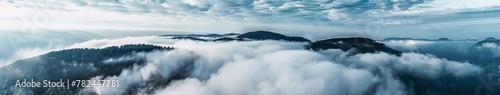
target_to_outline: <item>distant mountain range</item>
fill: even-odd
[[[424,39],[404,38],[400,38],[393,37],[382,40],[382,42],[387,43],[392,43],[388,41],[406,41],[410,40],[417,41],[424,41],[443,42],[441,43],[426,43],[418,45],[412,48],[415,50],[408,50],[403,47],[400,47],[396,46],[391,48],[404,52],[415,52],[425,54],[431,54],[437,56],[435,57],[444,58],[450,60],[458,61],[465,62],[463,61],[469,62],[473,64],[479,65],[498,64],[500,61],[500,40],[492,37],[480,41],[466,40],[455,40],[443,39],[445,38],[434,40]],[[466,41],[464,42],[455,42],[457,41]],[[454,42],[447,42],[449,41],[456,41]],[[404,45],[399,45],[400,46]]]
[[[236,36],[241,34],[235,33],[228,33],[226,34],[176,34],[162,35],[159,36],[167,36],[182,37],[221,37],[232,36]]]
[[[356,37],[338,38],[334,38],[323,40],[313,42],[308,39],[301,37],[288,36],[268,31],[252,31],[254,32],[249,32],[239,35],[235,37],[228,37],[229,34],[220,35],[212,34],[202,35],[204,34],[198,34],[176,35],[167,35],[174,37],[171,39],[181,39],[197,41],[242,41],[265,40],[278,40],[294,42],[306,42],[310,43],[309,48],[316,51],[320,50],[329,49],[340,49],[346,51],[352,50],[352,53],[356,54],[357,53],[367,53],[384,52],[400,56],[401,52],[390,48],[385,46],[385,45],[374,40],[369,38]],[[208,39],[203,39],[199,37],[212,37],[217,38],[212,40]],[[231,33],[230,36],[235,36],[237,33]],[[211,35],[213,36],[206,36]]]
[[[424,41],[479,41],[476,39],[465,39],[457,40],[453,40],[446,38],[431,39],[417,38],[410,38],[394,37],[388,37],[390,38],[386,38],[380,41],[400,41],[409,40]]]
[[[130,55],[136,53],[158,51],[166,51],[174,49],[174,48],[142,44],[137,44],[135,45],[114,46],[101,49],[88,49],[84,48],[78,49],[70,49],[52,52],[35,57],[19,60],[7,66],[0,68],[0,85],[0,91],[10,89],[14,86],[11,82],[20,79],[35,79],[35,81],[64,79],[77,80],[87,80],[97,76],[109,77],[107,76],[118,76],[125,68],[131,68],[135,65],[141,65],[145,63],[145,59],[133,59],[122,61],[116,61],[120,63],[106,63],[106,60]],[[246,33],[240,35],[235,33],[225,34],[210,34],[204,35],[198,34],[176,35],[161,35],[167,37],[171,37],[171,39],[191,40],[198,41],[244,41],[267,40],[275,40],[295,42],[305,42],[310,44],[306,48],[317,51],[327,49],[340,49],[344,51],[350,51],[354,54],[365,53],[386,52],[390,54],[394,54],[400,56],[401,52],[392,49],[387,47],[383,44],[379,43],[372,39],[359,37],[347,38],[335,38],[311,42],[311,41],[305,38],[301,37],[288,36],[267,31],[255,31]],[[33,91],[34,94],[76,94],[80,88],[71,88],[70,90],[62,89],[38,88],[27,88],[28,91]],[[158,80],[161,82],[168,82],[171,80]],[[12,94],[14,93],[8,92],[6,94]],[[163,85],[168,83],[159,83]],[[183,78],[182,76],[178,76],[179,78]]]
[[[167,36],[174,37],[171,39],[182,39],[200,41],[242,41],[261,40],[280,40],[298,42],[309,42],[311,41],[307,39],[302,37],[297,37],[287,36],[280,34],[267,31],[253,31],[255,32],[250,32],[242,34],[235,33],[223,34],[222,35],[218,34],[187,34],[181,35],[183,34],[173,35],[161,35],[163,36]],[[199,37],[207,37],[212,39],[204,39]]]

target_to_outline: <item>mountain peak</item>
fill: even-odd
[[[311,41],[305,38],[301,37],[286,36],[281,34],[276,33],[268,31],[252,31],[254,32],[250,32],[242,34],[238,36],[237,37],[237,38],[244,39],[262,40],[284,40],[288,41],[305,42],[311,42]]]
[[[332,49],[340,49],[344,51],[352,50],[356,51],[353,53],[367,53],[384,52],[396,55],[401,56],[402,52],[393,49],[385,46],[385,45],[374,40],[369,38],[357,37],[349,37],[347,38],[332,38],[324,40],[317,41],[312,43],[311,45],[311,49],[315,50]]]
[[[437,39],[437,41],[452,41],[450,39],[446,38],[441,38]]]
[[[382,40],[383,41],[392,41],[405,40],[413,40],[413,38],[407,38],[393,37],[389,37]]]
[[[497,39],[493,37],[488,37],[490,38],[486,38],[486,39],[481,41],[476,44],[477,45],[481,45],[485,43],[492,43],[498,45],[500,45],[500,39]]]
[[[485,41],[495,41],[500,40],[493,37],[489,37],[484,40]]]

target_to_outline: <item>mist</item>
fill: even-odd
[[[305,49],[306,43],[268,40],[262,41],[245,41],[241,42],[237,41],[223,42],[203,42],[187,40],[175,40],[163,41],[173,43],[166,43],[154,41],[162,37],[140,37],[134,41],[145,42],[165,46],[171,46],[177,49],[170,51],[160,51],[152,53],[132,55],[133,56],[147,59],[147,64],[142,66],[135,66],[131,69],[125,69],[119,76],[102,78],[103,79],[117,79],[122,80],[124,86],[117,88],[93,88],[81,91],[86,92],[93,92],[100,94],[120,93],[125,94],[155,94],[164,95],[177,94],[200,95],[223,95],[246,94],[271,95],[282,94],[309,94],[320,95],[343,94],[353,95],[361,94],[374,93],[378,95],[392,94],[401,95],[412,94],[411,87],[398,78],[398,75],[406,74],[423,79],[438,79],[443,76],[451,76],[459,78],[479,75],[482,71],[481,67],[473,65],[467,62],[452,61],[427,54],[411,53],[403,53],[401,57],[384,53],[378,53],[358,54],[351,57],[349,51],[343,51],[335,49],[324,50],[317,52]],[[112,43],[129,38],[109,40],[109,39],[89,41],[84,44],[93,47],[100,47],[109,45],[104,43]],[[159,80],[154,76],[161,76],[162,79],[170,80],[171,82],[162,86],[149,87],[148,84],[153,80]],[[137,43],[132,41],[130,42],[118,43],[113,45]],[[131,93],[126,90],[134,89],[138,92]],[[74,45],[83,45],[83,43]]]

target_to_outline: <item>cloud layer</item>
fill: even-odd
[[[66,30],[42,30],[44,29],[36,31],[18,31],[8,30],[0,31],[0,48],[2,49],[0,52],[0,67],[11,63],[17,60],[27,58],[33,57],[47,53],[51,51],[56,50],[75,48],[103,48],[111,46],[115,46],[119,44],[127,43],[132,44],[132,41],[136,41],[133,44],[149,43],[158,42],[168,43],[160,39],[150,40],[155,38],[154,36],[150,37],[149,35],[156,35],[161,34],[167,32],[148,31],[144,31],[139,33],[135,33],[139,31],[129,32],[131,31],[88,31]],[[147,37],[135,37],[137,36],[149,36]],[[134,39],[145,39],[143,40],[133,40]]]
[[[213,32],[223,33],[230,32],[243,32],[255,30],[273,30],[288,34],[294,34],[307,35],[302,32],[321,32],[316,34],[347,34],[361,36],[379,37],[398,36],[409,36],[407,34],[424,38],[428,38],[428,31],[437,31],[444,32],[445,36],[452,38],[470,38],[470,36],[456,35],[450,35],[449,31],[455,31],[461,34],[470,34],[478,38],[490,36],[471,32],[478,32],[495,33],[490,30],[483,30],[492,28],[499,23],[497,16],[500,4],[490,0],[471,1],[467,0],[454,1],[446,0],[280,0],[276,1],[268,0],[156,0],[75,0],[65,1],[51,0],[47,1],[29,0],[22,1],[4,0],[0,12],[13,13],[0,16],[1,24],[9,27],[4,28],[13,30],[22,29],[24,25],[42,29],[91,30],[145,30],[178,31]],[[466,25],[468,29],[456,29]],[[42,18],[37,21],[36,17]],[[466,4],[474,4],[469,6]]]
[[[14,61],[21,59],[33,57],[46,53],[50,52],[52,50],[56,50],[61,49],[72,44],[80,42],[84,42],[91,39],[99,39],[104,37],[92,33],[79,31],[55,31],[27,32],[5,31],[1,31],[2,35],[0,35],[0,48],[3,48],[0,52],[0,66],[9,64]]]
[[[403,95],[414,93],[408,90],[413,88],[409,85],[405,84],[402,80],[398,79],[398,75],[405,74],[424,79],[438,79],[443,76],[451,76],[459,78],[477,75],[481,73],[482,68],[463,62],[451,61],[434,57],[435,56],[415,53],[405,53],[400,57],[384,53],[364,54],[360,54],[348,57],[349,53],[334,49],[317,52],[306,50],[304,48],[305,43],[301,43],[274,41],[226,42],[201,42],[185,40],[172,40],[173,43],[163,43],[164,46],[175,46],[177,49],[170,51],[162,51],[145,54],[140,54],[132,55],[141,58],[146,58],[148,63],[143,66],[136,66],[131,69],[125,69],[119,76],[113,77],[108,77],[103,79],[118,79],[124,84],[119,88],[90,88],[81,92],[94,92],[100,94],[118,93],[141,94],[177,94],[200,95],[223,95],[246,94],[271,95],[282,94],[313,94],[320,95],[343,94],[353,95],[370,93],[374,93],[378,95],[393,94]],[[152,87],[145,85],[154,80],[159,76],[164,79],[170,79],[175,76],[179,77],[179,74],[185,78],[176,79],[164,86],[156,87]],[[105,46],[101,42],[113,42],[113,40],[98,40],[84,43],[96,47]],[[126,92],[131,89],[136,89],[136,92]],[[150,39],[145,42],[154,42],[154,40]],[[141,37],[145,40],[149,37]],[[99,76],[95,79],[101,79]],[[131,57],[127,56],[124,59]]]
[[[129,14],[148,14],[173,16],[174,18],[187,19],[207,18],[214,19],[235,20],[252,21],[256,20],[260,22],[265,21],[276,21],[275,18],[288,18],[281,21],[297,21],[301,22],[316,21],[315,23],[335,24],[338,21],[353,21],[374,16],[380,16],[390,11],[404,11],[415,5],[424,3],[425,0],[304,0],[280,0],[276,1],[264,0],[184,0],[171,0],[169,1],[159,0],[91,0],[85,1],[75,0],[63,2],[40,1],[36,2],[22,1],[9,1],[12,3],[16,4],[20,3],[25,5],[17,5],[20,6],[29,6],[29,3],[42,3],[62,5],[61,10],[77,11],[82,10],[78,7],[90,8],[107,11]],[[33,5],[29,7],[37,7]],[[186,15],[190,18],[185,18]]]

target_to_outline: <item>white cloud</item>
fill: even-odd
[[[146,94],[140,87],[143,86],[148,87],[144,83],[152,76],[161,76],[166,79],[178,74],[185,75],[185,79],[175,80],[165,88],[155,88],[155,94],[174,94],[213,95],[254,94],[264,95],[287,94],[355,94],[374,93],[380,95],[389,94],[396,94],[403,95],[413,93],[407,89],[413,89],[397,78],[398,74],[408,74],[416,77],[433,79],[437,79],[445,75],[452,75],[456,77],[474,76],[480,73],[482,68],[466,63],[451,61],[434,57],[434,56],[415,53],[405,53],[400,57],[384,53],[364,54],[360,54],[348,57],[348,53],[340,50],[329,50],[318,52],[310,51],[304,49],[304,43],[300,43],[273,41],[228,42],[201,42],[182,40],[173,40],[173,43],[158,42],[154,44],[174,46],[177,50],[156,52],[138,55],[147,59],[146,66],[137,66],[132,69],[125,69],[123,73],[115,77],[108,77],[108,79],[119,79],[124,82],[121,88],[91,88],[101,94],[110,93],[123,93],[126,88],[133,84],[138,84],[140,85],[137,94]],[[112,40],[104,40],[102,41],[91,41],[86,44],[113,42]],[[143,39],[154,40],[147,37],[140,37],[133,40]],[[155,39],[168,40],[159,37]],[[101,44],[96,47],[106,46]]]
[[[475,10],[487,10],[500,6],[500,3],[494,0],[436,0],[434,1],[425,3],[415,6],[412,7],[406,12],[411,13],[430,12],[459,12]]]
[[[191,61],[195,56],[188,51],[180,50],[176,50],[168,52],[164,51],[160,51],[148,54],[139,54],[135,57],[145,57],[148,62],[145,66],[140,66],[134,65],[133,69],[125,70],[118,76],[108,77],[104,79],[109,80],[120,80],[120,87],[96,87],[92,88],[97,94],[104,95],[114,94],[119,93],[123,93],[133,85],[146,86],[143,83],[151,78],[151,76],[160,76],[166,79],[169,79],[173,77],[178,73],[185,73],[180,71],[188,66]],[[94,78],[99,80],[99,77]]]
[[[381,35],[404,35],[407,33],[400,33],[396,31],[402,31],[421,32],[426,30],[416,30],[411,27],[421,27],[464,26],[464,24],[471,28],[473,26],[485,28],[480,24],[499,24],[494,15],[488,15],[488,12],[498,10],[499,4],[491,0],[463,0],[459,1],[447,0],[341,0],[309,0],[297,1],[281,0],[277,1],[261,0],[242,0],[238,1],[228,0],[137,0],[88,0],[84,1],[80,0],[62,1],[55,2],[53,1],[34,1],[29,0],[23,1],[2,2],[4,8],[0,12],[12,14],[0,15],[0,25],[10,27],[2,27],[2,29],[15,30],[24,28],[21,26],[33,24],[24,21],[33,22],[32,16],[43,16],[48,17],[40,29],[90,30],[100,30],[104,29],[117,30],[149,30],[172,31],[224,32],[246,32],[249,30],[264,30],[268,29],[279,30],[283,30],[278,32],[294,34],[295,31],[302,32],[312,32],[308,29],[316,29],[323,34],[335,34],[353,31],[363,30],[369,25],[373,24],[380,25],[387,33]],[[456,14],[463,12],[477,12],[484,15],[477,15],[465,16],[461,14]],[[439,28],[438,31],[449,31],[456,28]],[[350,32],[351,35],[360,36],[366,36],[357,32]],[[403,30],[391,30],[391,28],[403,28]],[[287,26],[285,31],[282,26]],[[42,15],[45,13],[49,13],[49,15]],[[340,29],[344,31],[337,31]]]
[[[400,64],[395,64],[397,68],[401,68],[399,69],[402,73],[404,71],[408,71],[408,70],[413,73],[422,74],[426,77],[435,78],[439,77],[440,75],[450,73],[456,76],[456,77],[460,77],[474,75],[478,74],[481,72],[481,68],[470,64],[469,62],[463,63],[454,61],[450,61],[445,59],[440,59],[430,55],[425,55],[414,53],[406,53],[396,61]],[[402,66],[403,67],[398,67],[398,66]]]
[[[461,77],[466,76],[475,75],[480,73],[482,69],[467,62],[461,62],[451,61],[444,59],[438,58],[432,55],[427,55],[416,53],[403,53],[401,57],[390,55],[385,53],[367,54],[360,54],[353,56],[345,56],[348,54],[334,54],[340,51],[331,50],[323,51],[323,53],[333,56],[332,60],[333,59],[338,62],[345,62],[344,64],[352,66],[370,69],[376,69],[380,67],[389,68],[397,73],[403,73],[413,75],[417,77],[436,79],[445,74],[452,74],[457,77]]]
[[[499,46],[495,43],[484,43],[481,45],[482,46],[478,48],[498,48]]]
[[[79,31],[26,31],[22,32],[8,31],[1,31],[0,39],[0,48],[2,48],[2,51],[0,51],[0,66],[7,65],[17,60],[27,58],[33,57],[49,52],[53,50],[58,50],[70,45],[74,43],[83,42],[92,39],[97,39],[103,37],[92,33]]]
[[[129,44],[151,44],[160,45],[156,43],[164,43],[164,45],[168,45],[170,43],[175,43],[171,40],[165,39],[163,37],[155,36],[145,36],[141,37],[127,37],[115,39],[94,39],[80,43],[76,43],[68,47],[69,48],[103,48],[113,46],[117,46]]]
[[[181,95],[179,94],[186,95],[201,95],[209,93],[208,90],[208,88],[203,86],[203,84],[200,80],[193,78],[189,78],[182,81],[175,81],[171,83],[171,85],[162,92],[161,93],[161,94],[168,95]]]
[[[434,41],[425,41],[409,40],[402,40],[400,41],[390,41],[382,42],[389,47],[398,49],[399,50],[409,51],[413,51],[417,50],[422,47],[431,44],[438,43]]]
[[[206,0],[173,0],[169,1],[155,0],[108,0],[104,1],[92,0],[87,1],[74,0],[70,1],[15,1],[11,3],[6,3],[8,8],[19,9],[13,6],[37,8],[42,10],[30,9],[23,9],[35,12],[43,12],[52,11],[59,14],[47,16],[55,19],[48,28],[75,29],[77,28],[98,29],[135,29],[139,28],[146,29],[174,29],[179,27],[160,28],[171,25],[181,25],[194,22],[200,22],[209,21],[212,23],[229,22],[234,21],[242,23],[275,23],[267,25],[282,24],[289,22],[299,22],[303,24],[313,24],[318,22],[309,22],[314,19],[329,26],[328,24],[341,24],[341,18],[350,19],[363,19],[367,12],[373,10],[383,10],[388,11],[393,9],[392,6],[407,7],[420,3],[421,0],[413,1],[389,1],[385,2],[375,1],[361,1],[363,0],[353,1],[337,0],[333,1],[329,0],[297,1],[271,1],[261,0],[257,1],[251,0],[228,1]],[[126,26],[114,24],[109,24],[109,22],[120,22],[128,24]],[[81,26],[76,23],[91,23],[96,24],[89,26]],[[162,25],[147,23],[148,22],[162,23]],[[146,26],[136,25],[137,23],[146,24]],[[14,11],[9,11],[9,13],[19,13]],[[166,21],[157,19],[170,19]],[[253,19],[250,21],[245,21],[248,19]],[[56,7],[51,5],[59,5]]]
[[[139,33],[132,33],[125,31],[88,31],[54,30],[41,30],[39,31],[1,31],[2,35],[0,35],[0,48],[2,48],[2,51],[0,51],[0,66],[4,66],[14,62],[21,59],[33,57],[47,53],[53,51],[65,49],[80,48],[103,48],[111,46],[118,46],[128,44],[147,44],[164,43],[161,45],[168,43],[175,43],[171,40],[165,40],[160,37],[155,36],[137,37],[131,37],[134,35],[158,35],[166,32],[150,32],[146,31]]]
[[[179,81],[156,94],[183,93],[198,93],[202,95],[212,95],[210,94],[221,95],[248,94],[270,95],[281,94],[362,94],[372,87],[373,84],[378,81],[375,76],[367,71],[348,68],[339,64],[328,62],[325,56],[310,51],[294,50],[288,51],[284,50],[264,55],[255,59],[247,59],[226,63],[221,67],[217,73],[212,74],[210,78],[205,82],[194,79],[188,79]],[[289,60],[291,59],[300,59],[298,60]],[[183,91],[191,91],[189,92],[181,92]]]
[[[494,43],[484,43],[478,46],[472,47],[473,49],[474,50],[469,52],[469,53],[473,53],[483,55],[488,55],[484,57],[486,57],[495,58],[500,57],[500,46],[498,44]]]

